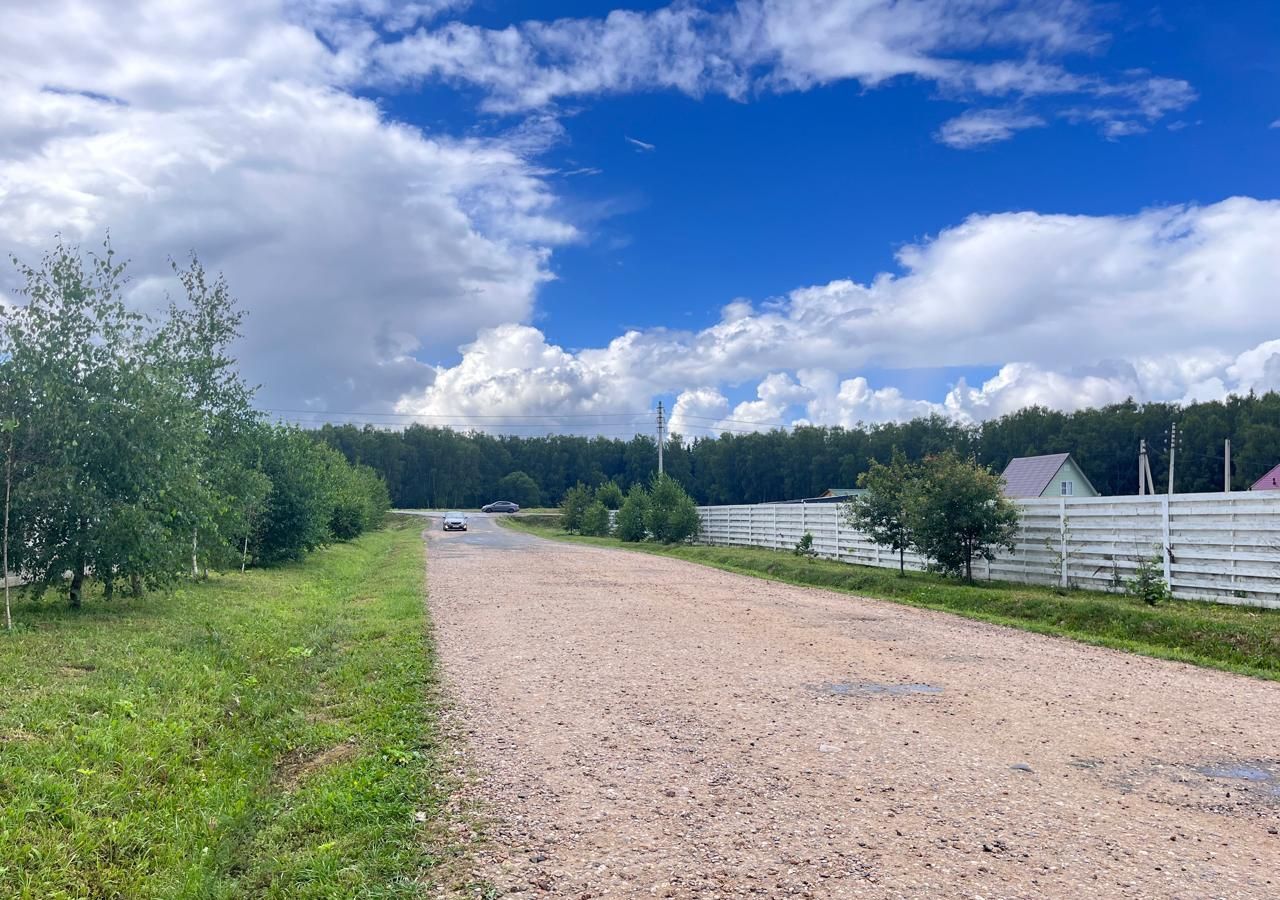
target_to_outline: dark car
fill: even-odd
[[[443,518],[443,531],[458,530],[467,531],[467,518],[463,513],[456,511],[450,511],[445,514]]]
[[[503,501],[499,500],[491,503],[482,507],[481,511],[487,513],[514,513],[519,511],[520,507],[516,503],[509,501]]]

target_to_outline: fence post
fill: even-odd
[[[1169,495],[1165,494],[1161,498],[1162,530],[1163,539],[1162,544],[1163,566],[1163,573],[1165,581],[1172,591],[1171,576],[1170,520]]]
[[[1061,561],[1060,568],[1060,586],[1065,588],[1069,585],[1068,570],[1068,550],[1066,504],[1066,496],[1060,496],[1060,557]]]
[[[841,558],[842,553],[841,544],[841,537],[840,524],[841,518],[840,503],[831,504],[835,512],[835,558],[838,562]]]

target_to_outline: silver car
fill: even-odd
[[[458,511],[450,511],[445,514],[443,518],[443,530],[448,531],[457,530],[466,531],[468,527],[467,517],[462,513]]]

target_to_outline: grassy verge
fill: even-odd
[[[1280,612],[1199,602],[1173,601],[1152,607],[1127,596],[1087,591],[1058,591],[1045,587],[996,582],[967,585],[920,572],[899,576],[896,571],[797,557],[788,552],[749,548],[625,544],[613,539],[570,536],[552,527],[503,520],[506,525],[546,537],[669,556],[734,572],[799,585],[817,587],[955,613],[968,617],[1161,658],[1177,660],[1280,681]]]
[[[16,607],[17,632],[0,636],[0,897],[387,898],[417,896],[445,850],[427,851],[423,826],[444,816],[447,787],[434,719],[435,668],[426,629],[420,523],[415,520],[318,553],[300,565],[222,577],[139,600],[89,600],[79,613],[51,600]]]

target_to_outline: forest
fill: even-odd
[[[1224,440],[1232,440],[1232,490],[1243,490],[1280,461],[1280,393],[1270,392],[1190,404],[1127,402],[1069,413],[1033,407],[972,426],[937,416],[855,428],[808,427],[753,433],[729,433],[687,441],[673,433],[665,446],[665,468],[699,504],[739,504],[814,497],[830,487],[853,487],[874,460],[887,464],[897,447],[912,461],[949,449],[1000,472],[1013,457],[1071,451],[1100,494],[1136,494],[1139,441],[1146,439],[1158,491],[1168,489],[1168,430],[1176,422],[1178,430],[1174,491],[1178,493],[1223,491]],[[657,445],[653,437],[499,436],[414,425],[401,430],[326,424],[315,435],[354,462],[372,467],[386,480],[396,507],[475,507],[495,499],[511,499],[525,506],[554,505],[578,482],[591,486],[614,480],[624,491],[634,484],[648,482],[657,469]]]

